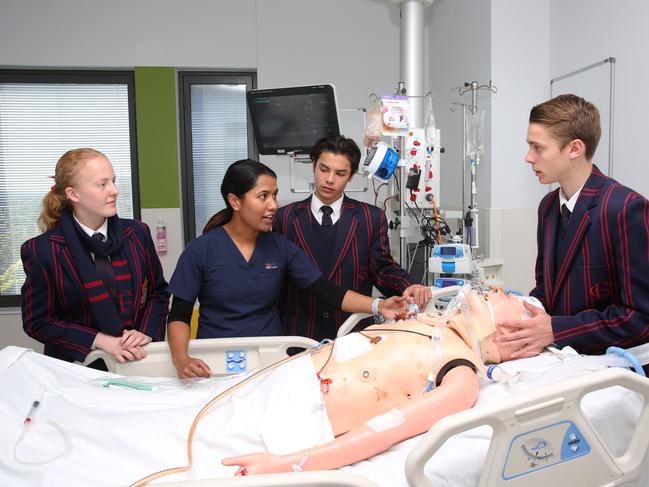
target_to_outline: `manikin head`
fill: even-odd
[[[480,348],[481,361],[491,363],[499,363],[510,359],[513,350],[506,348],[500,348],[495,341],[496,332],[508,333],[508,330],[501,328],[497,331],[496,323],[507,320],[523,320],[531,318],[531,314],[523,305],[524,300],[542,309],[540,302],[534,298],[522,297],[505,294],[502,289],[497,289],[484,293],[472,290],[466,285],[460,291],[455,299],[449,306],[457,306],[458,310],[449,316],[447,326],[460,335],[463,340],[469,347],[474,348],[474,338]]]

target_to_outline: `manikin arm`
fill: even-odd
[[[449,371],[438,388],[419,397],[400,409],[403,420],[400,424],[382,431],[375,431],[365,424],[360,425],[330,442],[288,455],[275,455],[268,453],[253,454],[227,458],[221,461],[225,466],[238,465],[244,468],[247,474],[256,474],[289,472],[293,470],[293,465],[299,465],[304,470],[325,470],[339,468],[368,458],[384,451],[395,444],[426,431],[438,420],[449,415],[472,407],[478,395],[478,382],[475,374],[469,367],[461,366]]]

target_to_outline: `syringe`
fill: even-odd
[[[31,424],[34,418],[37,409],[41,404],[43,399],[44,393],[44,389],[42,389],[41,392],[40,397],[36,400],[34,400],[30,408],[24,421],[24,425],[28,425]]]

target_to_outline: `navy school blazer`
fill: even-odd
[[[603,353],[608,346],[632,347],[649,341],[649,202],[644,197],[603,174],[597,167],[593,165],[593,170],[581,191],[565,232],[562,262],[555,263],[555,255],[559,217],[559,189],[547,194],[539,204],[537,238],[538,251],[535,271],[536,285],[530,294],[540,299],[552,317],[552,326],[556,343],[561,346],[571,346],[581,353]]]
[[[53,229],[27,241],[21,246],[21,256],[26,276],[22,289],[22,308],[23,328],[28,335],[45,345],[45,354],[69,361],[82,361],[89,352],[99,328],[96,324],[89,304],[87,292],[83,287],[77,266],[64,238],[61,228],[57,225]],[[148,227],[144,223],[122,218],[124,240],[121,248],[130,268],[132,288],[119,296],[121,311],[130,318],[123,322],[124,327],[133,328],[149,336],[155,341],[164,340],[169,296],[166,290],[167,286]]]
[[[335,245],[332,251],[333,264],[330,273],[324,277],[338,285],[362,294],[371,295],[374,285],[386,296],[400,295],[409,286],[416,281],[395,262],[391,254],[387,232],[387,223],[384,211],[374,206],[344,196]],[[338,328],[350,314],[318,302],[311,293],[301,291],[287,281],[280,305],[280,311],[284,332],[289,335],[300,335],[317,339],[334,338]],[[282,234],[299,246],[317,266],[317,262],[311,249],[314,241],[313,226],[314,217],[311,211],[311,196],[303,201],[292,203],[279,209],[276,214],[272,230]]]

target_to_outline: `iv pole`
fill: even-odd
[[[424,43],[424,13],[425,7],[430,6],[434,0],[392,0],[392,3],[400,7],[400,73],[401,81],[399,85],[399,94],[408,95],[410,112],[410,127],[424,127],[424,93],[423,89],[424,79],[423,71],[424,61],[423,47]],[[407,176],[404,165],[399,166],[400,186],[399,211],[402,222],[407,221],[405,200]],[[399,261],[402,266],[407,265],[407,227],[401,224],[399,237],[400,247]],[[405,137],[401,137],[399,145],[401,160],[404,156]]]
[[[467,122],[469,118],[467,111],[473,116],[478,115],[477,96],[478,90],[488,90],[492,93],[497,93],[497,88],[490,80],[488,84],[481,85],[476,81],[471,82],[465,82],[463,87],[458,87],[457,90],[462,97],[466,92],[471,91],[471,104],[457,103],[451,103],[449,107],[453,112],[458,106],[462,106],[462,178],[462,211],[467,210],[466,216],[463,219],[463,235],[465,243],[473,249],[479,249],[479,222],[478,217],[476,171],[479,164],[479,151],[475,147],[475,160],[469,161],[468,147]],[[469,162],[471,163],[470,184],[470,203],[467,209],[465,199],[466,185],[466,169]]]

